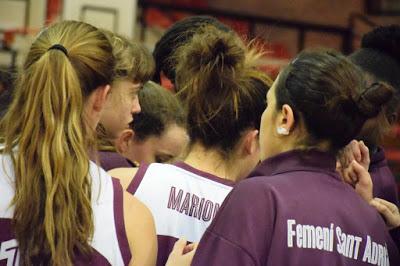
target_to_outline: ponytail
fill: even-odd
[[[89,255],[91,251],[89,243],[94,231],[93,216],[91,205],[91,180],[89,176],[89,151],[94,138],[90,128],[85,122],[84,103],[91,92],[99,86],[111,82],[113,72],[109,70],[114,63],[111,47],[105,36],[92,26],[79,22],[66,21],[56,24],[42,32],[33,44],[26,60],[22,74],[16,85],[16,94],[9,110],[0,124],[1,131],[4,135],[4,153],[10,154],[13,162],[15,175],[15,195],[12,203],[14,207],[14,229],[19,246],[21,265],[39,264],[62,265],[73,265],[74,254]],[[67,53],[61,49],[49,49],[53,44],[58,44],[65,48]]]

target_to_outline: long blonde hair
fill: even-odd
[[[72,265],[75,254],[89,255],[91,251],[89,243],[94,231],[93,215],[91,207],[91,180],[89,176],[89,152],[93,134],[85,122],[84,106],[86,98],[99,86],[112,83],[114,60],[111,45],[103,33],[96,28],[86,23],[71,21],[65,21],[51,26],[40,33],[32,45],[16,85],[16,92],[10,108],[0,123],[0,128],[4,143],[4,153],[12,156],[15,175],[15,195],[12,203],[15,207],[14,216],[14,228],[20,251],[21,265]],[[60,44],[67,49],[48,49],[56,44]]]

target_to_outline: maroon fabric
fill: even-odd
[[[140,184],[143,179],[148,167],[149,167],[149,164],[142,163],[144,164],[141,164],[138,170],[130,184],[128,185],[127,190],[129,192],[133,195],[135,194]]]
[[[290,151],[266,160],[258,166],[257,172],[263,175],[245,180],[237,184],[225,200],[218,213],[201,240],[193,261],[191,265],[228,265],[232,266],[247,265],[323,266],[388,265],[388,258],[391,265],[400,265],[400,257],[396,246],[388,232],[384,222],[375,209],[362,200],[349,185],[343,183],[335,170],[336,161],[334,155],[316,151]]]
[[[0,219],[0,266],[13,265],[17,266],[17,257],[18,249],[16,245],[15,237],[12,228],[11,219],[1,218]]]
[[[373,183],[373,191],[374,197],[382,198],[399,206],[399,200],[397,186],[395,178],[391,170],[388,165],[383,148],[378,148],[378,151],[372,154],[371,155],[371,161],[369,171],[371,175]]]
[[[124,157],[118,153],[117,152],[105,151],[99,151],[98,154],[100,166],[105,170],[108,171],[112,169],[118,168],[131,167],[136,167],[134,164]]]
[[[219,183],[233,187],[235,184],[236,183],[232,181],[227,179],[216,176],[207,172],[202,171],[189,165],[184,162],[180,161],[181,162],[176,162],[174,165],[185,170],[203,177]]]
[[[157,235],[158,247],[157,262],[156,266],[165,266],[166,262],[168,259],[169,255],[172,250],[175,243],[178,239],[174,237],[171,236]]]
[[[391,230],[390,229],[390,234],[392,238],[396,244],[399,251],[400,251],[400,226],[396,228],[395,228]]]
[[[124,221],[123,202],[123,189],[121,185],[119,180],[115,178],[112,178],[114,193],[114,216],[118,242],[119,246],[125,265],[128,265],[131,260],[132,256],[129,246],[129,243],[127,237]]]

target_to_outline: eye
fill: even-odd
[[[156,155],[155,157],[155,161],[158,163],[166,163],[172,160],[173,158],[173,156],[171,155]]]
[[[136,98],[138,96],[138,92],[139,91],[135,90],[131,92],[131,96],[132,98]]]

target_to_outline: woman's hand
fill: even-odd
[[[172,251],[169,256],[166,266],[189,266],[191,263],[194,255],[197,248],[198,243],[187,244],[186,240],[181,238],[182,239],[177,240]]]
[[[381,215],[385,218],[386,224],[389,229],[392,229],[400,226],[400,215],[398,207],[394,204],[385,200],[378,198],[374,198],[369,202],[371,206],[375,207]]]
[[[337,158],[337,170],[340,174],[343,180],[348,183],[354,187],[357,180],[357,176],[355,176],[351,167],[352,162],[355,161],[361,165],[368,172],[370,161],[369,150],[367,146],[361,141],[352,140],[349,144],[340,151],[339,152]]]

